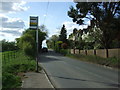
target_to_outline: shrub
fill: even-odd
[[[21,82],[18,81],[20,81],[20,77],[14,75],[6,72],[3,72],[2,79],[2,85],[3,89],[1,90],[5,90],[5,88],[13,88],[17,87],[21,85]]]
[[[31,57],[35,57],[36,53],[35,51],[36,51],[33,47],[30,42],[24,42],[23,46],[23,50],[27,56]]]
[[[62,49],[61,48],[60,53],[64,55],[68,54],[68,50],[66,49]]]
[[[27,33],[23,35],[20,39],[19,45],[20,47],[24,52],[24,53],[30,57],[35,57],[36,53],[36,49],[35,40],[33,36],[29,34],[27,34]]]
[[[55,50],[56,52],[60,52],[61,48],[61,44],[64,42],[61,41],[57,41],[55,44]]]
[[[3,73],[2,77],[3,75],[2,80],[2,86],[3,90],[7,90],[5,89],[9,90],[6,88],[17,88],[21,86],[21,80],[19,76],[18,75],[17,77],[18,73],[30,71],[35,71],[36,63],[34,59],[32,60],[28,60],[28,59],[24,54],[24,53],[19,51],[18,53],[17,51],[17,57],[13,59],[9,60],[10,59],[6,58],[6,62],[3,61],[2,68],[2,75]],[[39,67],[39,70],[41,70],[41,67]]]
[[[61,49],[67,49],[68,45],[66,43],[62,43],[61,47],[63,48]]]

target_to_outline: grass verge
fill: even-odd
[[[2,90],[8,90],[8,88],[20,88],[22,83],[22,78],[19,74],[23,72],[34,71],[35,71],[36,65],[36,63],[34,59],[31,59],[24,55],[24,53],[20,51],[16,52],[16,58],[8,58],[6,55],[5,59],[2,60]],[[8,52],[3,52],[3,54],[6,53],[10,53]],[[39,67],[39,70],[41,70],[41,67]]]
[[[96,56],[86,55],[88,56],[84,55],[82,55],[78,54],[80,55],[76,54],[66,54],[67,57],[74,58],[78,60],[89,62],[97,64],[106,66],[118,69],[120,69],[120,63],[119,65],[120,61],[120,58],[113,57],[111,58],[104,58]]]

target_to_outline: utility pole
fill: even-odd
[[[36,72],[40,71],[38,69],[38,48],[39,50],[38,46],[38,42],[39,44],[38,40],[39,42],[38,37],[38,16],[30,16],[30,29],[32,30],[36,30]]]
[[[37,24],[36,36],[36,50],[37,48],[36,52],[37,56],[36,54],[36,72],[39,72],[38,67],[38,48],[39,50],[38,45],[38,40],[39,42],[38,37],[38,26]],[[37,16],[37,18],[38,18],[38,17]],[[38,20],[37,21],[38,23]]]

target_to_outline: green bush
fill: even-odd
[[[57,41],[55,44],[55,50],[56,52],[60,52],[61,48],[61,44],[64,42],[61,41]]]
[[[30,42],[24,42],[23,49],[23,50],[27,56],[32,57],[34,58],[36,54],[34,47],[32,46]]]
[[[2,84],[3,90],[5,90],[7,88],[16,88],[21,86],[21,80],[19,76],[16,76],[19,74],[17,73],[31,71],[35,71],[36,65],[36,63],[34,59],[28,60],[28,59],[24,54],[24,53],[20,51],[18,52],[17,53],[17,57],[11,60],[9,60],[6,56],[6,61],[7,62],[3,61],[2,68],[3,77],[2,78]],[[39,70],[41,70],[41,67],[39,67]],[[4,53],[6,53],[5,51]]]
[[[35,57],[36,53],[36,47],[35,38],[31,35],[27,33],[23,35],[20,39],[20,43],[19,44],[20,48],[24,51],[24,53],[30,57]]]
[[[60,53],[64,55],[68,54],[68,50],[66,49],[62,49],[61,48]]]
[[[62,43],[61,47],[63,48],[61,49],[67,49],[68,45],[66,43]]]
[[[2,80],[2,85],[3,89],[1,90],[5,90],[7,88],[15,88],[20,86],[21,84],[20,79],[21,81],[20,77],[14,75],[10,73],[4,72],[3,71]]]
[[[19,64],[21,63],[12,64],[4,66],[3,67],[3,73],[5,71],[6,72],[16,74],[19,72],[24,72],[31,71],[35,71],[35,62],[31,63],[31,61],[28,61],[28,63]]]
[[[36,46],[36,30],[26,29],[23,33],[21,37],[16,40],[17,42],[18,47],[19,46],[20,49],[21,47],[21,51],[22,49],[25,53],[27,55],[31,57],[35,57],[36,53],[36,49],[37,51]],[[46,39],[47,33],[42,31],[41,32],[42,28],[41,30],[39,28],[38,33],[38,39],[39,37],[38,42],[38,46],[39,50],[38,48],[39,52],[42,47],[42,41]]]

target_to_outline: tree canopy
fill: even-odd
[[[19,39],[16,39],[17,42],[19,46],[25,53],[27,55],[31,57],[35,57],[36,53],[36,30],[35,30],[28,29],[24,31],[22,35]],[[38,40],[38,45],[39,49],[38,47],[39,50],[39,52],[42,47],[42,41],[45,40],[47,35],[46,32],[42,32],[39,28],[38,33],[38,38],[39,42]]]
[[[56,35],[52,35],[49,40],[46,41],[48,48],[53,48],[54,49],[55,48],[55,44],[58,40],[60,38]]]
[[[12,41],[11,42],[7,41],[4,39],[0,41],[0,45],[2,45],[2,52],[7,51],[11,51],[19,49],[18,48],[16,45],[16,43]]]
[[[100,33],[99,41],[104,47],[105,48],[110,48],[110,45],[112,41],[113,40],[117,38],[118,40],[118,36],[120,33],[119,26],[120,28],[120,3],[118,2],[76,2],[76,8],[75,8],[72,6],[71,6],[69,11],[68,12],[68,16],[72,18],[73,20],[73,22],[75,22],[80,25],[86,24],[85,23],[85,19],[89,19],[91,23],[91,26],[86,30],[90,32],[93,31],[90,29],[95,27],[101,30],[101,35]]]
[[[67,42],[67,32],[64,24],[61,29],[59,37],[59,41],[63,41],[61,42],[65,43]]]

